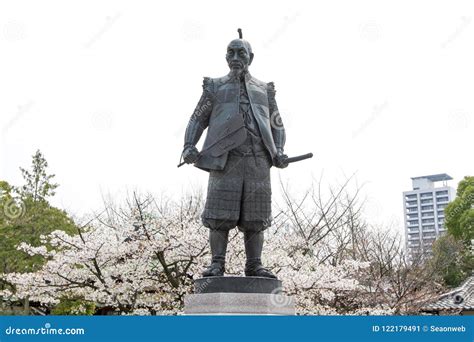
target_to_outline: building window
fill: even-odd
[[[422,223],[434,223],[434,219],[422,219]]]
[[[423,204],[428,204],[433,203],[433,200],[431,199],[422,199],[421,202]]]
[[[445,197],[439,197],[437,198],[437,202],[447,202],[449,199],[447,196]]]
[[[433,206],[431,205],[427,205],[429,206],[423,206],[422,205],[421,210],[425,211],[423,210],[433,210]]]
[[[430,192],[428,193],[422,193],[420,194],[420,198],[430,198],[432,197],[432,193]]]
[[[423,233],[423,238],[436,237],[436,233],[434,232],[427,232]]]
[[[448,190],[444,190],[442,191],[437,191],[436,194],[437,196],[444,195],[448,195]]]

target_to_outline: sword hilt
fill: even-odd
[[[308,153],[306,154],[293,157],[290,157],[285,159],[285,163],[291,164],[289,163],[291,163],[300,161],[314,157],[312,153]]]

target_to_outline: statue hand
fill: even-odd
[[[190,164],[194,163],[197,160],[199,151],[193,146],[188,146],[184,148],[182,155],[185,163]]]
[[[274,158],[273,165],[279,168],[285,168],[289,165],[288,164],[285,160],[289,157],[285,154],[284,154],[282,150],[279,150]]]

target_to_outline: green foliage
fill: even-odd
[[[87,301],[82,298],[69,298],[65,297],[60,300],[60,302],[51,312],[51,314],[56,315],[93,315],[95,311],[96,307],[94,302]]]
[[[46,235],[55,230],[62,230],[70,234],[77,234],[77,229],[74,223],[65,211],[51,206],[47,201],[47,197],[54,195],[54,190],[58,185],[51,182],[53,176],[46,173],[47,162],[38,150],[33,158],[31,171],[20,168],[25,179],[25,185],[19,188],[11,186],[6,181],[0,181],[0,273],[23,272],[31,272],[40,269],[44,262],[42,256],[31,256],[24,252],[17,250],[17,246],[23,242],[36,246],[41,244],[41,235]],[[7,285],[0,280],[0,289]]]
[[[456,238],[462,240],[469,247],[472,239],[474,239],[474,176],[466,176],[459,184],[458,186],[456,199],[447,206],[445,210],[445,215],[446,225],[450,234]]]
[[[471,273],[473,261],[473,259],[469,249],[461,241],[456,239],[451,234],[447,234],[440,237],[433,243],[433,257],[430,261],[429,266],[434,274],[448,286],[453,287],[460,285]]]
[[[9,213],[5,211],[5,208],[9,206],[13,200],[12,196],[11,195],[12,188],[8,183],[4,181],[0,181],[0,210],[1,208],[0,215],[0,230],[7,221],[8,221],[9,217],[5,216]]]
[[[474,177],[467,176],[458,184],[457,195],[456,199],[447,206],[445,210],[445,223],[448,230],[447,235],[437,239],[433,246],[434,257],[431,261],[434,272],[440,276],[448,286],[457,286],[469,276],[472,274],[474,263],[473,253],[471,247],[471,242],[474,238]]]
[[[0,241],[0,273],[21,272],[30,272],[38,270],[43,265],[43,258],[39,256],[30,256],[24,252],[17,250],[16,246],[23,242],[36,246],[41,244],[40,235],[46,235],[55,230],[63,230],[70,234],[76,234],[77,230],[73,222],[64,211],[50,206],[46,201],[34,202],[31,197],[24,200],[24,213],[20,217],[8,220],[6,224],[0,226],[0,234],[2,238]],[[1,207],[2,211],[6,207]]]
[[[26,183],[18,190],[22,198],[31,197],[35,202],[38,201],[45,200],[49,197],[55,194],[55,190],[59,185],[50,180],[56,175],[47,175],[46,170],[49,165],[39,150],[38,149],[34,156],[33,154],[32,161],[31,170],[27,170],[23,168],[20,168],[23,177]]]

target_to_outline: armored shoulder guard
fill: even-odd
[[[203,86],[203,91],[204,91],[211,94],[214,92],[214,83],[212,78],[208,77],[204,77],[203,79],[203,83],[202,88]]]
[[[267,90],[268,98],[270,109],[271,112],[275,110],[277,110],[277,106],[276,102],[275,97],[276,92],[274,82],[270,82],[268,83],[267,84]]]

